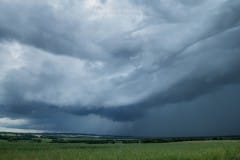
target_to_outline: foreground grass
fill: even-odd
[[[66,160],[159,160],[179,160],[180,159],[187,160],[240,160],[240,141],[206,141],[184,142],[169,143],[151,144],[105,144],[101,145],[89,144],[62,144],[44,143],[22,142],[14,142],[0,141],[0,160]]]

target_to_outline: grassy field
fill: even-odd
[[[3,160],[162,160],[180,160],[178,159],[188,160],[240,160],[240,141],[203,141],[181,142],[167,143],[145,144],[70,144],[66,143],[62,144],[54,143],[45,143],[23,142],[10,142],[0,140],[0,159]]]

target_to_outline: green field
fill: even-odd
[[[224,141],[202,141],[180,142],[166,143],[144,144],[80,144],[76,143],[72,144],[66,143],[49,143],[41,142],[43,143],[27,142],[11,142],[0,140],[0,159],[3,160],[159,160],[176,160],[180,159],[187,160],[205,160],[203,159],[212,160],[240,160],[240,141],[234,140]]]

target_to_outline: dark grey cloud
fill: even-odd
[[[75,47],[81,45],[76,43],[77,40],[74,40],[73,34],[69,32],[71,30],[73,33],[76,29],[72,23],[71,25],[71,20],[62,21],[61,16],[58,17],[54,12],[50,6],[44,3],[34,2],[30,1],[25,3],[18,1],[11,2],[5,1],[1,1],[1,14],[0,19],[1,23],[0,27],[1,39],[16,39],[22,43],[26,43],[45,50],[48,50],[53,53],[60,54],[68,54],[72,55],[77,54],[74,52],[81,52]],[[79,28],[82,26],[78,26]]]
[[[103,1],[99,0],[67,1],[58,2],[53,0],[37,2],[30,0],[23,3],[19,0],[8,1],[2,0],[0,5],[0,119],[11,126],[29,129],[62,131],[111,133],[116,134],[128,129],[130,135],[132,129],[150,123],[155,127],[160,120],[163,125],[171,117],[171,123],[176,124],[182,114],[190,114],[195,110],[202,110],[195,122],[189,125],[189,130],[183,133],[177,132],[171,135],[195,134],[191,130],[204,113],[208,114],[213,112],[205,107],[201,108],[199,104],[213,105],[208,97],[221,92],[222,98],[226,93],[226,101],[231,89],[235,91],[234,87],[226,91],[222,88],[232,85],[238,86],[240,79],[240,62],[240,38],[240,3],[236,0],[206,0],[202,1],[176,0],[145,1],[139,0],[127,0],[119,1],[109,0]],[[223,122],[223,130],[212,132],[206,127],[210,134],[237,133],[238,129],[234,123],[232,129],[226,127],[232,120]],[[236,97],[228,113],[229,117],[238,104]],[[227,111],[227,104],[220,105],[219,114]],[[181,114],[176,112],[184,104],[188,105]],[[157,131],[145,135],[164,134]],[[199,97],[205,97],[202,103],[198,102]],[[166,113],[169,117],[163,116],[167,109],[172,113]],[[104,129],[96,126],[100,124],[105,124]],[[165,132],[170,134],[170,129],[164,127]],[[157,117],[153,110],[160,114],[162,118]],[[15,123],[18,118],[21,123]],[[214,103],[213,109],[218,106]],[[149,114],[154,117],[149,119]],[[189,115],[189,119],[195,118]],[[213,119],[209,118],[208,123]]]
[[[138,134],[140,136],[146,135],[151,136],[162,136],[166,137],[177,136],[205,136],[228,135],[237,135],[240,133],[238,124],[239,120],[239,99],[238,101],[239,93],[239,85],[230,85],[222,88],[217,92],[212,93],[201,96],[191,101],[178,103],[165,106],[161,108],[153,108],[145,117],[134,122],[131,127],[128,127],[120,133],[127,135],[134,135]],[[157,124],[155,125],[148,125],[150,124]]]

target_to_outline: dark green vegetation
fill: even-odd
[[[103,137],[83,135],[63,134],[21,134],[3,133],[5,134],[0,134],[2,139],[0,142],[0,160],[52,160],[56,159],[61,160],[135,160],[158,160],[156,159],[171,160],[179,159],[188,160],[200,160],[204,159],[215,160],[240,160],[240,140],[208,140],[214,138],[205,138],[204,141],[196,141],[197,138],[183,139],[185,138],[173,138],[157,139],[131,138],[103,136]],[[217,139],[228,139],[223,137],[218,137]],[[230,137],[233,139],[237,139],[237,137]],[[193,141],[183,141],[184,140],[195,140]],[[172,142],[175,141],[181,141],[183,142]]]
[[[173,137],[165,138],[154,138],[136,137],[132,137],[112,136],[108,136],[90,135],[82,134],[60,133],[35,133],[37,134],[31,133],[14,133],[0,132],[0,140],[6,140],[10,142],[17,142],[21,141],[36,142],[63,143],[75,143],[96,144],[110,144],[121,143],[125,144],[132,143],[166,143],[173,142],[190,141],[194,141],[225,140],[240,140],[240,136],[217,137],[181,137],[171,138]]]

